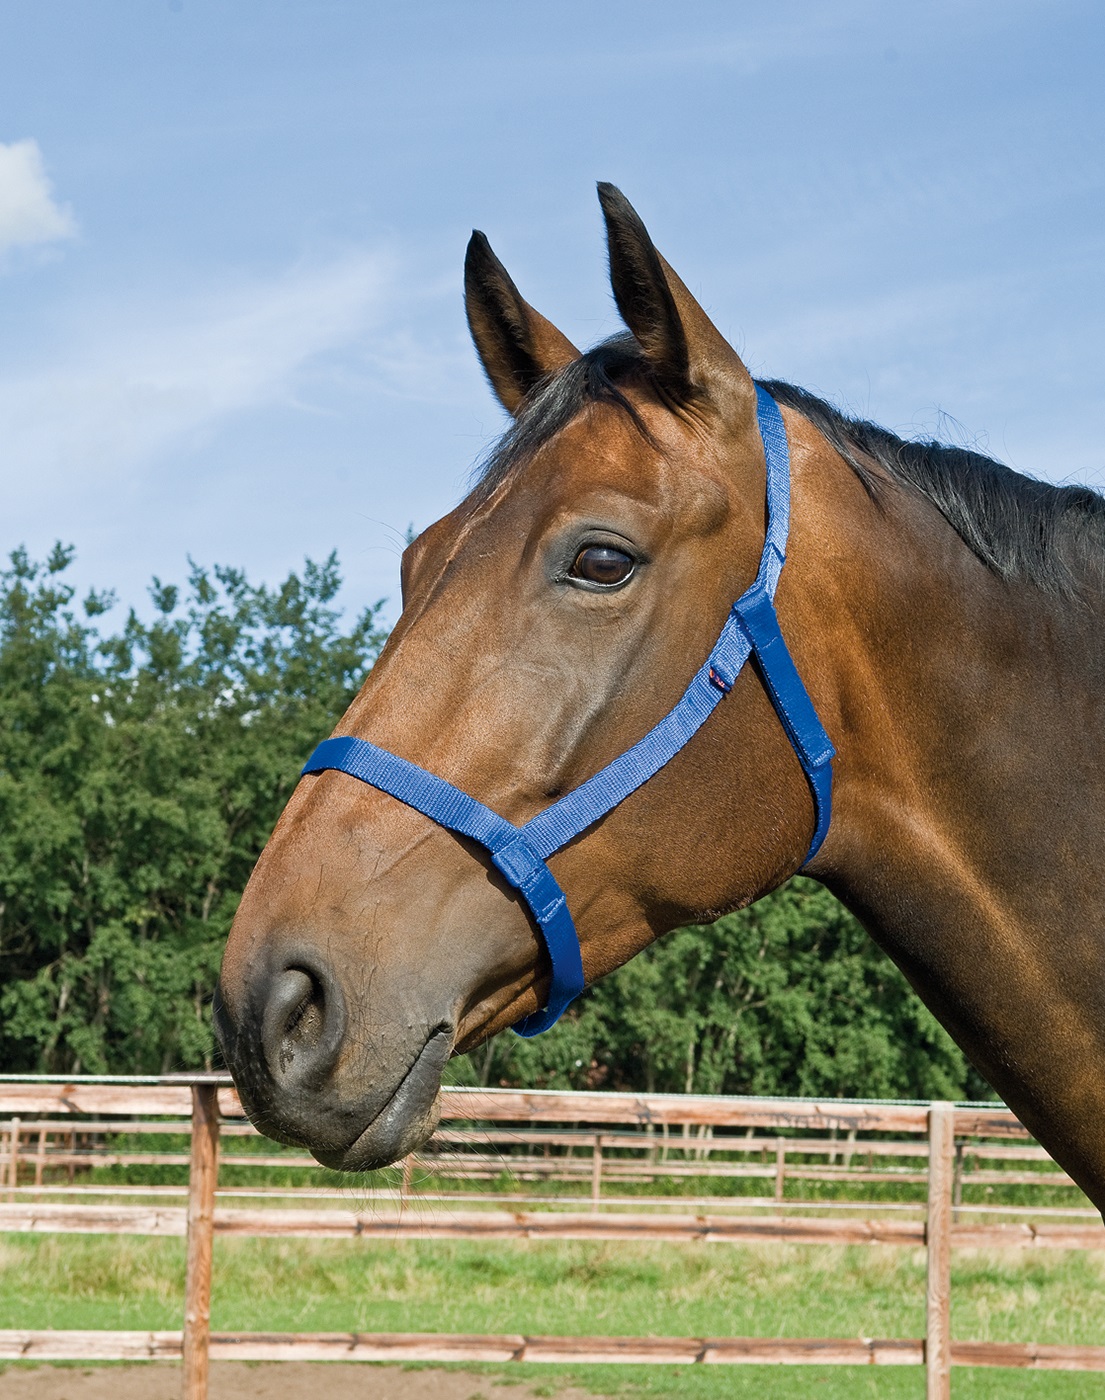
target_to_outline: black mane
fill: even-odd
[[[1076,595],[1091,574],[1099,588],[1105,561],[1105,497],[1085,486],[1056,486],[1030,478],[978,452],[934,441],[908,441],[873,423],[849,417],[813,394],[781,380],[759,381],[778,402],[795,410],[817,427],[877,500],[882,480],[876,466],[895,481],[927,497],[981,562],[1006,581],[1029,582],[1050,593]],[[646,429],[619,384],[648,377],[647,363],[634,337],[624,333],[591,349],[533,392],[523,410],[482,466],[474,492],[485,497],[513,470],[562,429],[589,403],[609,403],[625,411],[647,437]]]
[[[876,463],[894,480],[918,491],[937,508],[975,555],[1004,580],[1033,583],[1048,592],[1071,595],[1079,591],[1079,584],[1091,571],[1099,581],[1105,560],[1105,497],[1085,486],[1056,486],[1030,478],[979,452],[934,441],[908,441],[874,423],[851,418],[803,389],[777,380],[762,383],[777,401],[800,412],[822,433],[876,497],[880,480],[869,464]]]

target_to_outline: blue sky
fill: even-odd
[[[615,330],[593,182],[609,178],[633,199],[661,247],[756,373],[788,378],[907,434],[940,432],[1045,478],[1105,484],[1103,393],[1105,202],[1104,11],[1099,3],[938,0],[918,6],[822,0],[818,3],[552,3],[296,0],[7,0],[0,61],[0,472],[3,482],[0,551],[24,542],[40,556],[57,537],[78,545],[78,577],[139,603],[151,574],[179,581],[187,560],[234,563],[269,581],[337,546],[351,604],[397,594],[398,534],[428,524],[460,498],[471,466],[504,423],[468,346],[460,292],[463,249],[472,226],[484,228],[527,297],[581,344]]]

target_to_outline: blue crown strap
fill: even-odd
[[[789,448],[780,411],[775,400],[757,383],[757,421],[764,449],[766,474],[766,510],[767,522],[764,548],[756,580],[766,591],[770,598],[774,598],[779,578],[785,559],[789,528],[790,502],[790,475]]]
[[[802,867],[813,858],[826,836],[831,815],[832,761],[835,752],[790,655],[782,634],[773,599],[785,557],[789,531],[790,483],[789,447],[779,407],[767,391],[757,384],[757,420],[764,446],[768,522],[761,566],[755,582],[733,607],[753,648],[766,689],[808,781],[815,804],[815,831]]]

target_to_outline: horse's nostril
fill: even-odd
[[[297,1006],[290,1013],[285,1029],[285,1039],[289,1044],[308,1045],[317,1040],[323,1028],[323,1009],[316,985],[308,979],[306,974],[301,974],[307,984]]]
[[[339,1049],[344,1028],[344,1004],[335,979],[325,967],[296,965],[286,968],[274,977],[269,985],[262,1018],[262,1044],[269,1071],[275,1081],[321,1082],[331,1069]]]

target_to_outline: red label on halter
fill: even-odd
[[[729,693],[732,688],[732,683],[726,681],[711,667],[709,673],[709,679],[712,684],[724,693]]]

